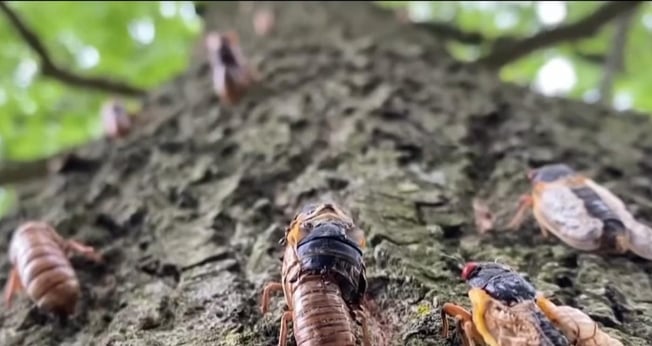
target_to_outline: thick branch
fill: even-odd
[[[4,186],[39,179],[47,175],[50,169],[51,161],[44,159],[27,162],[4,162],[0,163],[0,186]]]
[[[54,156],[35,160],[18,162],[14,161],[0,162],[0,186],[3,186],[24,183],[44,178],[51,174],[79,171],[91,171],[96,169],[100,163],[98,160],[81,157],[74,153],[79,148],[72,148]]]
[[[613,38],[612,48],[608,55],[604,65],[604,71],[600,85],[600,101],[606,104],[610,102],[612,97],[612,89],[614,77],[618,71],[622,71],[624,67],[623,57],[626,45],[627,38],[631,22],[636,11],[632,10],[624,14],[616,20],[616,29]]]
[[[568,41],[577,40],[592,36],[604,25],[613,19],[625,12],[633,9],[643,3],[640,1],[613,1],[605,4],[586,17],[574,23],[560,26],[559,27],[541,32],[533,36],[512,42],[508,44],[497,47],[486,56],[478,60],[478,63],[492,68],[497,69],[509,63],[519,59],[537,50],[557,44],[564,41]]]
[[[479,32],[465,31],[455,26],[440,22],[431,21],[429,22],[414,23],[414,25],[423,29],[433,34],[434,35],[458,41],[466,44],[481,45],[490,42],[491,40]]]
[[[0,1],[0,8],[9,21],[20,35],[30,47],[39,57],[41,65],[41,75],[56,79],[71,86],[83,88],[90,88],[123,95],[130,96],[139,96],[144,95],[145,91],[122,82],[114,81],[107,78],[100,77],[82,76],[78,75],[73,72],[60,67],[53,61],[45,47],[38,37],[7,4],[5,1]]]
[[[589,63],[599,65],[603,65],[607,59],[607,55],[604,53],[592,53],[583,51],[579,47],[575,46],[571,46],[572,53],[579,58]]]

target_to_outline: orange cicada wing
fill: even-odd
[[[532,300],[526,300],[510,306],[491,297],[483,290],[479,288],[472,288],[469,293],[472,304],[473,321],[476,329],[487,345],[512,346],[553,346],[568,345],[568,341],[547,319]]]
[[[597,250],[600,246],[600,241],[603,231],[603,222],[599,219],[592,216],[588,211],[583,200],[579,197],[566,185],[559,183],[540,183],[535,186],[533,197],[533,213],[541,227],[544,227],[563,241],[574,248],[585,251],[590,251]]]
[[[643,258],[652,260],[652,228],[636,220],[633,216],[627,209],[623,201],[618,197],[606,188],[587,178],[586,184],[596,191],[600,196],[614,211],[622,221],[629,232],[629,245],[630,251]]]

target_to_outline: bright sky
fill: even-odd
[[[532,84],[535,90],[547,96],[562,96],[571,91],[577,82],[577,75],[571,60],[561,55],[553,55],[540,67]],[[515,5],[526,6],[533,4],[538,20],[544,28],[551,28],[562,23],[567,15],[567,9],[564,1],[503,1],[502,3],[509,3]],[[410,1],[408,5],[408,13],[411,19],[416,22],[431,20],[436,16],[438,20],[442,20],[440,13],[433,16],[432,8],[429,1]],[[509,29],[518,24],[518,18],[517,13],[507,8],[503,8],[495,14],[494,23],[497,28],[504,30]],[[631,108],[633,100],[631,94],[625,91],[619,91],[614,94],[613,106],[617,109],[622,110]],[[465,7],[486,11],[495,11],[499,3],[491,1],[461,1],[460,4]],[[585,102],[596,102],[600,95],[597,89],[587,91],[583,97]],[[652,15],[645,15],[642,20],[645,27],[652,32]]]
[[[539,68],[536,78],[533,83],[533,87],[538,91],[547,96],[561,96],[571,91],[577,82],[577,77],[571,60],[563,56],[557,55],[549,59],[544,65]],[[538,1],[535,5],[535,9],[537,17],[542,25],[547,28],[553,27],[562,23],[566,16],[566,4],[562,1]]]

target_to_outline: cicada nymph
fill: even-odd
[[[40,309],[60,315],[73,315],[80,293],[80,285],[74,270],[68,258],[73,253],[78,253],[97,262],[102,262],[101,257],[93,248],[73,240],[67,240],[61,237],[52,227],[45,223],[32,221],[21,225],[14,233],[11,240],[9,250],[9,256],[12,267],[4,292],[5,305],[10,306],[13,295],[24,289],[29,297],[33,300]]]
[[[279,340],[279,346],[286,346],[288,323],[292,320],[295,340],[298,346],[357,346],[356,317],[362,326],[362,338],[364,345],[370,345],[367,323],[367,315],[362,305],[362,300],[367,288],[365,267],[362,250],[365,246],[364,234],[353,222],[350,216],[334,204],[326,203],[317,205],[308,205],[297,214],[286,231],[284,242],[286,246],[283,261],[281,282],[273,282],[266,285],[263,292],[261,309],[264,315],[268,308],[270,295],[275,291],[283,291],[288,309],[282,316]]]
[[[494,346],[569,346],[568,340],[546,317],[535,303],[536,289],[520,275],[508,267],[498,263],[486,262],[468,262],[462,272],[462,277],[471,287],[468,294],[472,305],[471,312],[458,305],[450,303],[444,304],[441,311],[443,324],[442,331],[444,337],[448,337],[448,325],[447,316],[453,316],[457,321],[457,332],[462,334],[464,345],[468,346],[476,344]]]

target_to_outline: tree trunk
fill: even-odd
[[[573,250],[554,238],[544,239],[532,221],[516,232],[497,231],[482,235],[475,230],[471,200],[477,196],[487,200],[501,225],[514,210],[519,196],[529,189],[524,174],[527,167],[560,160],[586,172],[621,195],[640,218],[652,220],[651,181],[652,126],[646,116],[617,113],[568,100],[545,98],[520,87],[505,84],[490,73],[451,60],[435,40],[367,3],[286,3],[266,4],[276,11],[276,30],[268,39],[253,36],[251,4],[206,4],[207,29],[238,29],[244,48],[263,76],[262,84],[234,108],[219,107],[204,60],[195,62],[188,72],[148,96],[144,113],[154,119],[122,141],[95,143],[75,154],[100,165],[70,165],[60,174],[20,187],[21,203],[18,212],[2,221],[0,249],[6,252],[10,233],[22,221],[34,217],[51,222],[61,234],[96,246],[106,257],[105,265],[73,260],[84,289],[76,318],[62,322],[35,310],[23,294],[1,316],[0,345],[276,345],[284,298],[275,295],[269,315],[261,316],[258,305],[263,284],[280,278],[280,240],[285,226],[301,204],[317,199],[335,199],[352,212],[367,235],[366,257],[372,306],[371,330],[377,345],[447,345],[440,335],[439,305],[453,301],[469,307],[466,285],[460,279],[461,260],[496,260],[519,267],[540,289],[553,294],[559,301],[581,307],[627,345],[650,345],[652,338],[652,264],[624,256],[608,258]],[[8,274],[9,264],[3,256],[1,269]]]

